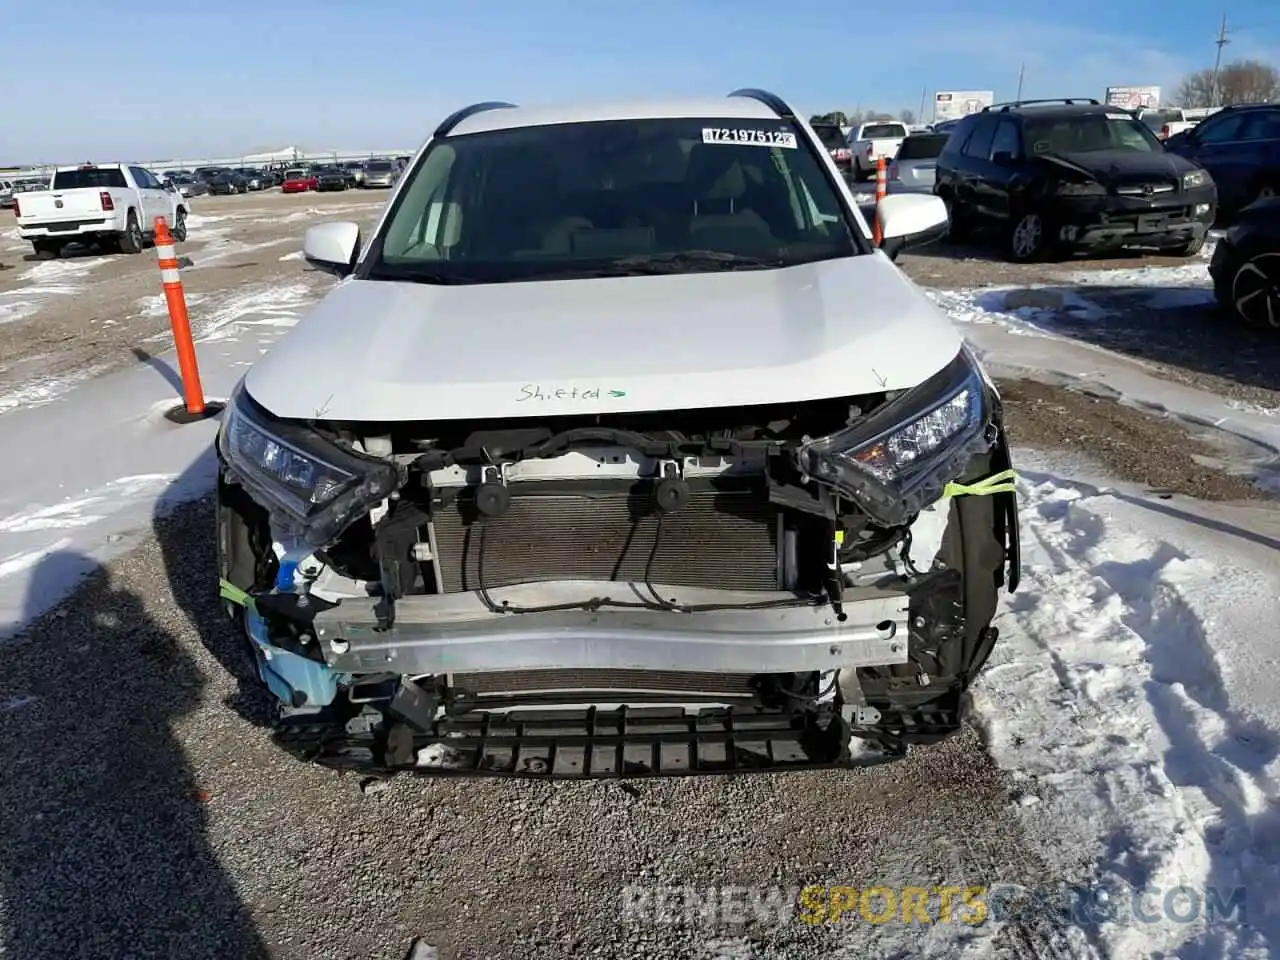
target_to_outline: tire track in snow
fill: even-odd
[[[1093,948],[1103,955],[1147,955],[1154,949],[1178,950],[1180,956],[1220,956],[1251,948],[1280,955],[1280,927],[1259,917],[1277,917],[1274,892],[1280,884],[1280,814],[1274,768],[1280,747],[1272,733],[1232,710],[1208,627],[1190,600],[1228,572],[1158,537],[1136,534],[1123,519],[1140,501],[1115,492],[1023,473],[1024,585],[1002,613],[1003,643],[974,695],[990,749],[1001,764],[1025,773],[1047,801],[1023,816],[1076,880],[1114,891],[1113,902],[1128,907],[1134,889],[1217,888],[1224,903],[1236,887],[1247,887],[1248,905],[1249,925],[1113,922],[1082,929]],[[1107,836],[1102,848],[1087,849],[1100,832]]]

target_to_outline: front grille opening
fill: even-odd
[[[778,509],[759,486],[691,481],[691,495],[683,508],[662,518],[661,531],[648,484],[583,489],[543,487],[530,491],[514,489],[509,509],[502,517],[480,520],[470,490],[433,509],[433,541],[442,592],[450,593],[553,580],[649,581],[680,586],[749,590],[777,590],[779,582]],[[481,528],[484,524],[483,585],[481,578]]]

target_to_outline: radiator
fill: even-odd
[[[661,539],[649,565],[659,524],[646,495],[625,491],[513,492],[510,508],[502,517],[485,521],[484,588],[551,580],[595,580],[644,581],[655,583],[724,589],[775,590],[778,582],[777,509],[759,491],[712,489],[695,487],[686,506],[663,519]],[[434,514],[434,544],[444,593],[480,589],[480,529],[469,500],[463,496]]]

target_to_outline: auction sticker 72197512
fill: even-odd
[[[704,143],[717,144],[753,145],[767,147],[797,148],[797,141],[795,133],[787,130],[771,130],[756,128],[709,128],[702,128],[702,139]]]

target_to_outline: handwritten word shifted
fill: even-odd
[[[515,402],[566,400],[598,400],[602,398],[619,398],[625,396],[625,391],[617,390],[607,390],[597,387],[545,387],[539,384],[525,384],[520,389],[520,395]]]

